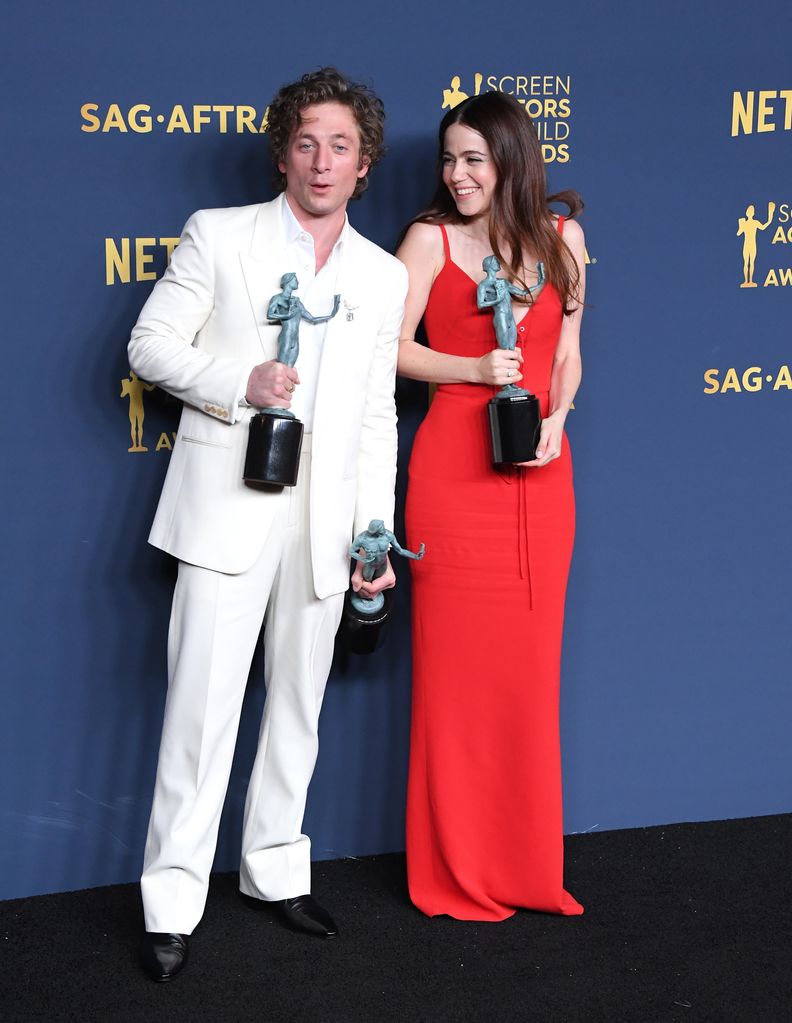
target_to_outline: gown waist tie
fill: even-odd
[[[533,611],[533,588],[531,582],[530,555],[530,535],[527,510],[528,504],[528,473],[540,470],[511,465],[496,466],[496,471],[508,485],[516,484],[518,488],[517,547],[517,554],[520,579],[528,581],[529,595],[529,609]],[[544,417],[548,404],[549,392],[535,392],[539,399]]]

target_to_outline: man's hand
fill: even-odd
[[[351,579],[351,585],[354,592],[365,599],[371,599],[383,590],[395,587],[396,583],[395,573],[387,557],[385,573],[368,583],[363,579],[363,562],[357,562],[356,567]],[[362,555],[366,553],[363,549],[359,549],[358,553]]]
[[[276,407],[289,408],[293,391],[300,381],[295,369],[272,359],[253,368],[248,381],[245,397],[249,404],[256,407]]]

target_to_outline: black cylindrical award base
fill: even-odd
[[[393,590],[383,590],[384,604],[379,611],[369,615],[360,612],[351,604],[352,590],[346,592],[339,634],[347,648],[353,653],[363,655],[372,653],[381,643],[388,623],[393,601]]]
[[[517,393],[507,396],[497,395],[488,402],[488,414],[492,446],[492,460],[494,464],[510,464],[534,460],[540,434],[541,420],[540,404],[538,398],[528,392],[515,389]]]
[[[246,482],[287,486],[295,486],[297,479],[304,427],[301,421],[293,417],[267,411],[258,413],[250,419],[248,443],[243,478]]]

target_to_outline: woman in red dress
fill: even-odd
[[[548,201],[564,201],[573,217],[583,205],[575,192],[547,198],[544,166],[537,135],[523,107],[508,95],[489,93],[469,99],[447,113],[440,127],[441,178],[431,207],[410,225],[398,254],[409,270],[410,285],[399,355],[399,373],[438,385],[431,407],[416,437],[409,469],[407,528],[409,545],[426,542],[426,558],[413,564],[413,710],[408,794],[407,855],[410,896],[423,913],[484,921],[502,920],[521,908],[571,915],[584,910],[564,888],[561,774],[558,722],[559,676],[565,592],[574,536],[574,504],[571,458],[563,427],[581,377],[579,335],[584,289],[584,237],[576,221],[551,214]],[[543,419],[535,460],[513,466],[493,467],[486,415],[487,401],[506,383],[520,384],[539,397]],[[538,263],[544,263],[545,287],[513,302],[517,346],[496,348],[492,311],[476,307],[477,284],[485,278],[482,261],[493,252],[515,292],[538,284]],[[423,317],[430,347],[413,340]]]

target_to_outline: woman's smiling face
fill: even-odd
[[[445,133],[443,163],[443,180],[455,202],[459,213],[466,218],[488,216],[497,180],[497,173],[488,144],[480,133],[458,122],[450,126]]]

